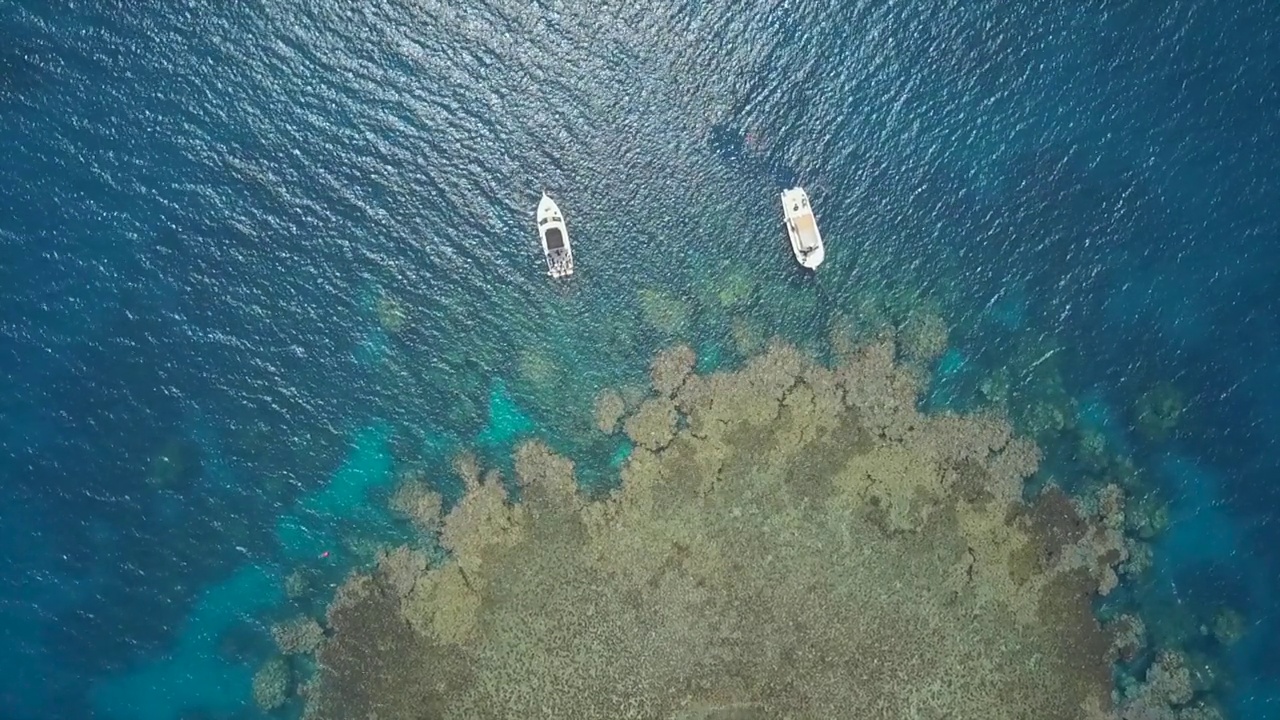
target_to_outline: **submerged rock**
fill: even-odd
[[[1221,720],[1222,716],[1218,708],[1193,702],[1197,689],[1197,679],[1183,654],[1167,651],[1160,652],[1145,674],[1145,681],[1127,688],[1118,710],[1119,720]]]
[[[394,335],[400,333],[405,327],[408,321],[408,310],[399,300],[387,293],[382,293],[377,302],[376,313],[381,327],[386,333]]]
[[[1149,540],[1161,534],[1167,527],[1169,522],[1168,505],[1153,491],[1149,491],[1145,494],[1137,497],[1131,505],[1126,517],[1129,530],[1138,538],[1145,540]]]
[[[1244,616],[1237,610],[1233,608],[1222,608],[1213,616],[1211,627],[1211,634],[1218,642],[1225,646],[1230,646],[1236,644],[1242,638],[1245,633],[1246,624]]]
[[[1147,641],[1147,634],[1145,623],[1138,616],[1131,614],[1125,614],[1120,617],[1112,624],[1111,629],[1113,633],[1113,650],[1118,658],[1127,662],[1134,660],[1146,647]]]
[[[170,437],[151,457],[148,471],[145,477],[147,483],[155,489],[179,489],[199,475],[201,467],[199,446],[181,436]]]
[[[357,575],[344,584],[327,616],[333,635],[319,651],[318,676],[307,692],[310,718],[833,718],[863,707],[869,716],[1062,720],[1111,717],[1111,660],[1123,648],[1090,612],[1093,595],[1111,585],[1125,549],[1116,524],[1122,495],[1112,490],[1089,513],[1055,489],[1028,506],[1022,501],[1023,480],[1038,467],[1039,451],[998,416],[923,415],[916,409],[920,377],[896,365],[891,340],[855,351],[836,369],[823,368],[791,348],[775,344],[734,373],[654,375],[654,394],[627,423],[637,445],[622,469],[621,486],[603,501],[589,501],[578,492],[572,463],[537,441],[520,446],[514,463],[522,501],[513,504],[500,481],[475,478],[443,522],[442,540],[453,560],[429,567],[415,562],[416,580]]]
[[[1169,382],[1158,384],[1140,397],[1134,405],[1135,423],[1139,431],[1149,439],[1158,441],[1166,438],[1176,429],[1187,401],[1182,392]]]

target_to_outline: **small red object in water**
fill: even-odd
[[[328,552],[330,551],[325,551],[319,556],[322,560],[328,557],[330,553]]]

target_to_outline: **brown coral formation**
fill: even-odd
[[[606,389],[597,396],[594,407],[594,414],[596,426],[602,433],[611,434],[615,432],[619,421],[626,412],[626,404],[620,392],[612,389]]]
[[[661,397],[669,398],[673,396],[693,370],[696,360],[696,356],[693,350],[686,345],[680,345],[659,352],[652,362],[650,369],[651,382],[653,387]]]
[[[253,677],[252,690],[255,701],[260,708],[268,712],[279,708],[284,705],[292,691],[293,680],[291,670],[286,660],[282,657],[277,656],[270,659],[260,667]]]
[[[937,313],[921,310],[912,313],[902,327],[902,349],[906,357],[913,362],[927,363],[935,360],[946,351],[949,332],[945,322]]]
[[[1192,701],[1196,689],[1193,675],[1186,662],[1186,658],[1178,653],[1165,651],[1160,653],[1147,671],[1145,682],[1130,689],[1117,711],[1118,720],[1222,720],[1222,714],[1217,708]]]
[[[734,317],[730,324],[730,336],[737,351],[744,356],[753,355],[759,352],[765,344],[764,331],[750,320],[740,317]]]
[[[1128,515],[1128,526],[1132,534],[1141,539],[1149,540],[1161,534],[1167,527],[1169,520],[1167,504],[1153,491],[1149,491],[1135,499]]]
[[[466,488],[471,489],[479,486],[481,479],[481,470],[477,456],[471,452],[463,452],[454,457],[453,464],[454,471],[462,480]]]
[[[324,640],[324,630],[315,619],[303,616],[298,616],[288,621],[273,626],[271,630],[272,635],[280,652],[287,655],[313,653]]]
[[[1140,617],[1130,614],[1125,614],[1116,619],[1110,628],[1113,635],[1113,649],[1117,658],[1126,661],[1132,661],[1145,649],[1147,641],[1145,624]]]
[[[310,718],[764,718],[901,717],[1066,720],[1110,714],[1112,639],[1094,620],[1089,603],[1122,555],[1116,491],[1110,490],[1087,510],[1053,490],[1028,508],[1021,500],[1023,479],[1037,468],[1038,452],[997,416],[926,416],[917,411],[918,378],[894,363],[894,345],[882,342],[859,351],[834,371],[816,365],[792,348],[775,345],[734,373],[655,375],[655,395],[627,423],[637,448],[623,469],[621,486],[605,501],[586,501],[577,490],[571,462],[538,443],[523,445],[515,459],[522,500],[512,504],[499,481],[476,480],[443,522],[442,540],[453,560],[420,570],[413,583],[389,581],[385,573],[351,578],[328,612],[334,635],[319,651],[319,675],[308,693]]]
[[[1052,485],[1047,488],[1030,507],[1031,524],[1041,539],[1042,554],[1040,558],[1043,568],[1055,573],[1082,572],[1088,574],[1099,595],[1108,595],[1119,584],[1118,569],[1128,558],[1128,546],[1121,530],[1124,524],[1123,493],[1117,486],[1109,485],[1100,490],[1091,511]]]
[[[400,482],[390,500],[390,507],[393,513],[412,522],[420,531],[429,533],[438,530],[443,500],[440,494],[430,489],[420,472],[410,471],[402,475]]]
[[[418,579],[427,568],[428,560],[424,552],[401,546],[388,551],[383,551],[378,554],[376,565],[378,578],[382,581],[382,585],[399,597],[405,597],[412,591]]]
[[[634,414],[625,421],[624,430],[633,443],[650,450],[660,450],[670,443],[675,434],[678,418],[675,406],[670,399],[660,398],[653,398],[643,402]]]

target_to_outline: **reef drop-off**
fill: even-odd
[[[590,500],[579,491],[572,462],[538,440],[523,444],[515,454],[517,502],[495,471],[467,473],[467,493],[423,544],[442,543],[450,558],[438,563],[411,546],[385,554],[374,573],[351,576],[327,612],[330,635],[317,652],[318,672],[306,689],[308,718],[1039,718],[1175,717],[1156,691],[1113,708],[1111,666],[1122,645],[1091,613],[1091,600],[1116,584],[1115,567],[1124,560],[1123,499],[1114,487],[1081,504],[1052,489],[1025,503],[1023,483],[1036,469],[1040,453],[997,415],[923,414],[916,408],[921,376],[896,361],[892,338],[848,352],[831,369],[777,343],[736,371],[697,375],[689,348],[667,349],[653,360],[651,394],[622,421],[635,448],[622,470],[621,483],[606,499]]]

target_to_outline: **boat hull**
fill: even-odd
[[[574,262],[567,227],[563,215],[555,202],[544,193],[539,203],[536,214],[537,224],[549,275],[555,278],[571,276],[574,270]]]
[[[815,269],[825,261],[825,247],[807,195],[803,188],[796,187],[784,191],[781,195],[785,224],[795,258],[800,265],[809,269]]]

